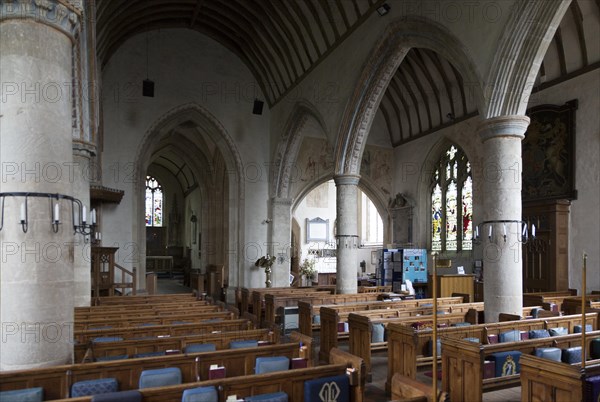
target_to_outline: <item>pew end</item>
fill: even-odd
[[[432,398],[433,390],[431,386],[420,382],[414,379],[402,375],[396,372],[392,378],[392,385],[391,389],[392,395],[392,399],[396,402],[443,402],[446,400],[447,396],[446,392],[438,390],[438,394],[436,399]]]
[[[351,402],[362,402],[364,397],[364,393],[366,381],[366,369],[363,359],[347,352],[334,347],[331,350],[329,354],[329,364],[345,364],[347,368],[347,373],[349,377],[350,383],[353,387],[351,398]]]

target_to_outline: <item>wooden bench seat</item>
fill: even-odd
[[[94,302],[96,306],[109,305],[143,304],[152,304],[165,301],[169,302],[182,301],[187,301],[196,299],[196,295],[192,293],[184,293],[180,294],[172,294],[150,295],[120,296],[107,296],[94,298]]]
[[[576,314],[581,313],[581,296],[577,297],[571,297],[563,299],[562,308],[565,314]],[[586,309],[600,309],[600,294],[591,294],[586,296],[586,300],[585,305]]]
[[[88,362],[92,362],[97,359],[108,358],[116,356],[123,356],[132,357],[139,354],[172,351],[172,353],[184,353],[186,346],[193,344],[214,344],[217,350],[228,349],[230,341],[252,339],[273,343],[279,343],[279,338],[278,333],[265,329],[252,329],[254,330],[223,332],[212,334],[193,335],[142,339],[107,342],[92,342],[87,345],[79,344],[74,347],[75,362],[81,363]]]
[[[239,294],[240,314],[247,312],[252,313],[260,317],[260,315],[256,313],[261,310],[264,303],[264,294],[270,293],[272,294],[281,292],[282,293],[286,293],[291,295],[296,294],[305,294],[311,292],[325,291],[332,294],[335,293],[335,285],[327,285],[322,286],[299,288],[288,287],[270,288],[241,288]]]
[[[239,398],[281,391],[287,394],[290,402],[313,402],[305,400],[304,389],[304,384],[308,381],[315,379],[346,375],[346,364],[332,364],[317,367],[298,369],[272,373],[220,379],[166,387],[159,387],[140,390],[143,402],[181,402],[184,390],[207,386],[214,386],[217,390],[220,401],[226,401],[228,396],[235,395]],[[81,398],[64,399],[56,402],[91,402],[91,397],[79,397]],[[353,396],[355,386],[350,385],[350,392]],[[352,402],[362,402],[362,399],[351,399]]]
[[[207,379],[210,366],[215,364],[225,367],[227,377],[235,377],[253,374],[256,358],[263,356],[285,356],[291,359],[300,357],[300,342],[295,342],[242,349],[229,349],[210,352],[130,359],[83,364],[64,365],[31,370],[13,371],[0,372],[0,391],[39,387],[44,388],[45,400],[67,398],[72,384],[79,381],[103,378],[116,378],[121,390],[138,389],[138,380],[143,370],[171,367],[176,367],[180,369],[183,383],[190,383]]]
[[[163,311],[170,311],[185,308],[205,308],[209,309],[219,307],[206,301],[187,301],[189,302],[175,303],[138,304],[128,305],[111,305],[103,306],[81,307],[76,307],[75,310],[74,317],[78,318],[95,317],[93,316],[104,314],[114,314],[133,313],[138,312],[142,313],[147,312],[153,312],[157,313]]]
[[[323,361],[328,361],[329,357],[329,350],[338,346],[338,340],[348,338],[348,332],[338,332],[338,325],[343,322],[346,322],[350,313],[364,311],[392,308],[398,309],[405,308],[415,308],[425,306],[432,305],[433,299],[419,299],[415,300],[407,300],[390,302],[382,301],[363,303],[354,303],[339,305],[327,305],[319,307],[321,324],[320,327],[320,344],[319,359]],[[445,304],[457,304],[462,303],[463,299],[462,297],[439,298],[440,305]],[[308,325],[307,323],[308,319],[307,308],[304,308],[304,316],[300,319],[304,329],[302,333],[306,334]]]
[[[83,321],[75,321],[75,331],[79,331],[109,326],[114,328],[142,326],[147,325],[178,325],[184,323],[200,323],[209,320],[230,320],[234,318],[234,314],[230,312],[219,311],[215,312],[192,312],[188,314],[182,310],[175,314],[157,315],[133,317],[128,317],[119,319],[115,318],[109,318],[105,319],[101,318],[91,319]]]
[[[253,325],[250,321],[242,319],[236,319],[234,320],[224,320],[216,322],[205,322],[175,325],[161,325],[147,326],[125,327],[76,331],[74,333],[74,339],[76,343],[86,344],[95,338],[102,337],[120,337],[124,339],[165,336],[176,336],[200,334],[208,334],[218,330],[219,332],[253,329]]]
[[[427,329],[421,330],[399,323],[391,323],[387,326],[388,346],[388,372],[386,386],[386,390],[390,391],[392,374],[397,373],[412,378],[416,378],[418,364],[431,364],[431,357],[427,356],[428,345],[432,340],[432,331]],[[561,327],[568,327],[572,333],[572,327],[581,323],[581,315],[555,317],[523,320],[499,323],[486,323],[462,327],[454,327],[438,328],[438,337],[442,339],[478,338],[481,344],[488,344],[488,335],[497,334],[511,330],[528,331],[534,329],[547,329]],[[596,329],[598,324],[598,314],[588,313],[585,321]]]
[[[559,402],[563,401],[576,402],[594,401],[592,395],[586,394],[585,379],[595,376],[600,376],[600,359],[587,361],[584,368],[579,364],[569,364],[553,361],[530,355],[523,355],[520,360],[521,372],[520,376],[521,388],[521,402],[528,402],[542,401],[547,402]]]
[[[555,304],[557,307],[557,311],[562,311],[562,303],[565,298],[573,297],[577,295],[577,290],[568,290],[564,291],[539,292],[535,293],[523,293],[523,306],[531,306],[549,304]]]
[[[563,349],[581,345],[581,334],[571,334],[546,338],[528,339],[520,341],[491,344],[482,344],[458,339],[442,338],[442,381],[444,391],[448,392],[451,400],[467,400],[475,402],[482,400],[482,393],[489,390],[516,386],[520,385],[520,375],[518,374],[483,379],[483,362],[494,353],[516,351],[521,352],[522,356],[533,354],[536,348],[547,347],[554,347]],[[600,338],[600,331],[592,331],[587,339],[588,344],[593,338]]]
[[[372,342],[372,332],[374,324],[381,324],[387,327],[389,324],[394,323],[409,326],[413,324],[417,324],[421,326],[432,326],[433,315],[429,315],[398,317],[385,317],[386,310],[375,311],[356,313],[350,313],[348,320],[350,330],[349,337],[349,352],[363,359],[365,364],[367,379],[371,381],[371,355],[372,351],[388,350],[388,341]],[[477,314],[476,310],[470,310],[466,313],[454,313],[438,315],[437,319],[438,325],[445,325],[450,326],[453,324],[467,322],[472,324],[476,324]],[[402,313],[400,310],[395,313]]]

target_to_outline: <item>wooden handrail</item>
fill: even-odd
[[[117,284],[113,284],[113,288],[117,288],[121,289],[121,290],[124,295],[124,290],[128,288],[132,288],[131,294],[134,295],[136,294],[136,269],[134,266],[131,271],[118,264],[115,261],[114,267],[121,271],[121,282]],[[125,282],[125,275],[130,275],[132,279],[131,282]],[[122,286],[124,285],[131,285],[129,286]]]

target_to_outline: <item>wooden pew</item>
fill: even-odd
[[[545,292],[531,293],[523,293],[523,305],[526,306],[543,305],[547,303],[553,303],[557,305],[558,311],[562,311],[562,301],[566,298],[572,297],[577,295],[577,290],[571,289],[572,290],[560,291]]]
[[[523,356],[532,354],[539,347],[550,347],[567,348],[581,345],[581,334],[570,334],[556,337],[522,340],[522,341],[491,344],[481,344],[458,339],[442,338],[442,381],[444,391],[448,392],[451,400],[466,400],[475,402],[482,401],[482,392],[503,388],[518,386],[520,381],[520,374],[483,379],[483,363],[489,355],[499,352],[513,351],[520,351]],[[595,338],[600,338],[600,331],[593,331],[588,334],[588,343]]]
[[[549,402],[559,402],[563,401],[576,402],[592,401],[591,397],[585,394],[585,390],[584,383],[586,378],[600,375],[600,360],[594,360],[586,361],[586,365],[583,369],[580,363],[574,365],[553,361],[530,355],[525,355],[520,357],[521,375],[520,373],[521,386],[521,401],[526,402],[542,401]]]
[[[391,323],[387,326],[388,342],[388,371],[386,389],[389,393],[391,385],[391,379],[395,372],[407,377],[416,378],[417,366],[424,364],[431,364],[431,357],[426,357],[427,344],[432,341],[432,331],[428,329],[420,330],[398,323]],[[462,327],[454,327],[438,328],[438,338],[443,339],[479,338],[481,344],[488,344],[487,336],[515,329],[521,331],[526,331],[534,329],[547,329],[559,327],[566,327],[573,333],[573,326],[581,323],[581,315],[579,315],[532,319],[498,323],[486,323]],[[590,313],[586,315],[586,322],[596,329],[598,324],[598,314]]]
[[[314,293],[289,295],[290,294],[272,294],[268,293],[264,295],[265,305],[265,314],[262,324],[268,326],[277,322],[277,313],[279,308],[284,307],[298,307],[300,301],[316,305],[344,304],[358,302],[376,302],[380,293],[337,294],[331,294],[327,292],[312,292]]]
[[[112,356],[121,356],[125,355],[132,357],[136,354],[171,351],[174,353],[183,353],[186,346],[191,344],[208,343],[214,344],[217,350],[227,349],[231,341],[238,340],[254,339],[271,343],[279,343],[279,339],[278,332],[274,332],[267,329],[254,329],[242,331],[221,332],[214,334],[193,335],[118,341],[91,343],[87,345],[83,344],[75,345],[74,351],[75,357],[75,362],[82,363],[89,359],[87,362],[93,361],[98,358],[104,358]]]
[[[213,309],[217,306],[210,304],[206,301],[194,301],[196,300],[177,303],[165,303],[143,304],[121,305],[112,305],[83,307],[76,307],[74,315],[77,318],[81,317],[82,318],[93,317],[97,315],[108,314],[121,314],[138,312],[142,313],[151,311],[157,313],[163,311],[169,311],[184,308],[202,308]]]
[[[187,301],[195,299],[197,297],[192,293],[183,293],[181,294],[172,294],[150,295],[120,296],[111,296],[99,297],[94,299],[95,305],[116,305],[139,304],[153,304],[159,302],[164,302]]]
[[[247,320],[241,319],[234,320],[226,320],[215,322],[204,322],[187,324],[126,327],[103,329],[97,329],[78,331],[74,331],[74,339],[76,343],[81,343],[86,344],[95,338],[100,337],[120,337],[124,339],[165,336],[176,336],[200,334],[207,334],[216,331],[230,331],[253,329],[252,323]]]
[[[415,300],[406,300],[391,302],[382,301],[365,303],[356,303],[340,305],[329,305],[320,307],[320,318],[321,322],[320,331],[320,344],[319,359],[322,361],[328,361],[329,357],[329,352],[333,347],[337,347],[339,339],[347,338],[348,334],[338,332],[338,324],[347,321],[348,315],[352,312],[391,308],[413,308],[430,305],[432,304],[433,299],[417,299]],[[439,298],[439,304],[455,304],[462,303],[462,297],[452,297],[448,298]],[[309,319],[305,316],[302,320],[306,323]],[[309,325],[305,324],[304,329]]]
[[[570,297],[564,299],[562,304],[562,308],[565,314],[576,314],[581,313],[581,297]],[[586,304],[585,302],[586,309],[600,309],[600,294],[590,294],[586,296]]]
[[[289,287],[269,288],[241,288],[239,293],[240,297],[240,313],[250,312],[260,317],[257,313],[261,308],[264,297],[259,295],[261,294],[282,292],[290,294],[294,294],[298,293],[303,294],[310,292],[320,291],[325,290],[331,293],[335,293],[335,286],[320,286],[316,287],[296,288]],[[253,296],[254,291],[258,293],[257,297]]]
[[[116,378],[121,390],[137,389],[139,376],[143,370],[171,367],[176,367],[181,370],[183,383],[189,383],[207,379],[210,366],[214,364],[225,367],[227,378],[249,375],[254,372],[255,361],[257,357],[268,356],[286,356],[290,358],[300,358],[300,347],[298,342],[288,343],[241,349],[228,349],[211,352],[120,360],[105,362],[82,364],[64,365],[31,370],[11,371],[0,372],[0,391],[37,387],[44,387],[45,400],[67,398],[72,384],[79,381],[102,378]]]
[[[95,319],[91,319],[83,321],[75,321],[75,331],[81,331],[89,329],[105,327],[109,326],[114,328],[129,327],[148,325],[178,325],[184,323],[200,323],[209,320],[230,320],[234,318],[234,314],[230,312],[219,311],[215,312],[203,312],[197,313],[193,312],[187,313],[183,311],[178,311],[178,314],[157,315],[119,318]]]
[[[366,370],[367,380],[371,382],[371,355],[372,351],[383,350],[388,350],[388,341],[373,343],[371,336],[373,325],[380,323],[387,327],[390,323],[400,323],[407,326],[414,324],[426,325],[431,326],[433,316],[429,315],[413,316],[409,315],[402,317],[402,311],[377,310],[379,311],[374,311],[355,313],[350,313],[348,320],[349,326],[349,352],[363,359],[365,364]],[[466,313],[454,313],[438,315],[438,325],[445,325],[449,326],[456,323],[469,322],[476,325],[477,313],[474,309]],[[386,314],[395,315],[390,316]]]
[[[228,396],[235,395],[240,398],[267,393],[282,391],[288,395],[290,402],[304,401],[304,382],[314,379],[342,375],[346,372],[346,364],[331,364],[322,366],[269,373],[267,374],[251,375],[233,378],[227,378],[166,387],[159,387],[140,390],[143,402],[181,402],[183,390],[204,386],[213,386],[217,389],[220,401],[226,401]],[[91,397],[83,397],[61,400],[55,402],[91,402]],[[350,385],[350,394],[355,395],[354,386]],[[351,402],[362,402],[362,397],[358,399],[351,399]]]

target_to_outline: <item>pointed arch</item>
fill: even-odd
[[[507,115],[524,115],[527,107],[529,96],[534,86],[537,73],[556,30],[569,6],[572,0],[547,0],[542,2],[532,1],[516,1],[509,20],[506,25],[486,82],[485,93],[486,104],[482,114],[486,119]]]
[[[232,138],[219,120],[206,109],[195,103],[188,103],[171,109],[153,123],[146,132],[137,150],[135,162],[136,173],[135,194],[145,194],[141,187],[145,187],[145,175],[155,149],[166,136],[170,135],[173,129],[183,124],[192,123],[203,130],[211,139],[219,150],[225,161],[226,171],[228,175],[229,193],[236,196],[229,197],[229,217],[237,217],[237,219],[231,219],[228,229],[229,241],[226,252],[236,251],[234,255],[229,254],[229,264],[228,268],[230,284],[234,286],[239,283],[242,258],[241,254],[242,250],[235,248],[244,243],[244,208],[240,204],[244,198],[243,166],[241,157]],[[145,226],[137,223],[143,222],[144,210],[144,198],[140,196],[133,199],[133,213],[139,218],[134,220],[133,241],[139,245],[141,257],[145,255]],[[139,262],[141,268],[140,277],[144,277],[145,269],[145,262],[142,258]],[[183,149],[184,154],[190,150]]]
[[[369,131],[387,87],[399,65],[410,49],[414,47],[426,48],[435,51],[451,62],[463,75],[466,82],[473,83],[473,92],[479,110],[483,110],[482,80],[466,47],[443,25],[421,17],[406,17],[389,25],[383,38],[373,50],[369,56],[357,83],[356,88],[345,110],[338,134],[335,155],[335,173],[339,175],[344,174],[359,174],[360,164]]]
[[[302,100],[296,103],[284,128],[282,137],[277,147],[274,164],[274,172],[272,184],[272,197],[283,198],[290,198],[290,182],[293,168],[296,163],[304,135],[303,130],[309,119],[314,119],[324,134],[327,133],[326,125],[319,111],[308,101]]]

